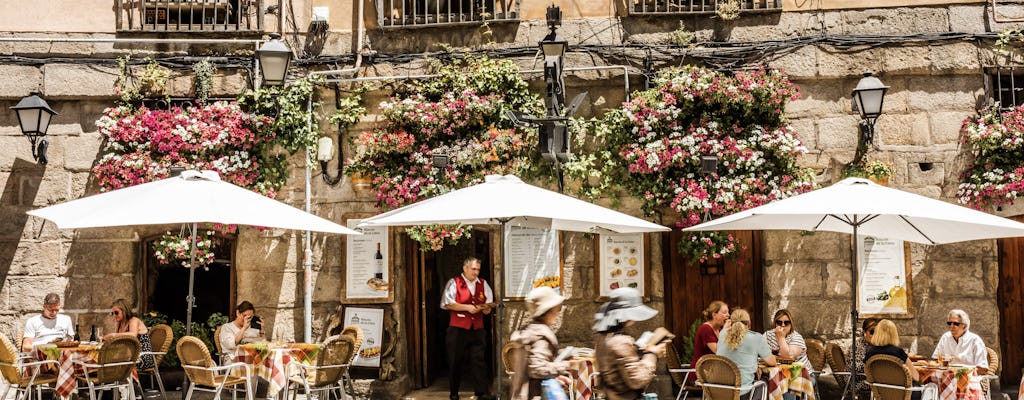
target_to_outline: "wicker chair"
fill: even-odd
[[[227,365],[219,366],[215,364],[207,347],[201,340],[193,336],[185,336],[178,340],[176,350],[180,361],[189,381],[189,386],[185,400],[190,400],[195,390],[215,393],[215,398],[219,398],[220,394],[223,390],[230,390],[234,394],[240,390],[245,391],[247,400],[253,400],[253,392],[250,388],[251,369],[248,364],[237,362]],[[240,372],[244,375],[235,375],[234,372]]]
[[[342,336],[348,336],[353,340],[355,351],[352,352],[351,359],[346,363],[352,364],[355,360],[364,341],[364,335],[361,327],[354,325],[350,325],[344,327],[339,335]],[[342,380],[345,387],[352,387],[352,379],[350,376],[348,367],[343,372]]]
[[[993,393],[998,393],[998,390],[991,390],[994,381],[998,388],[999,380],[999,375],[1001,371],[1001,367],[998,352],[992,348],[986,346],[988,366],[989,365],[987,374],[981,377],[982,388],[989,400],[994,400]]]
[[[220,365],[226,365],[234,359],[232,354],[225,353],[222,348],[220,340],[220,336],[223,326],[218,326],[215,330],[212,340],[215,346],[216,351],[217,359]]]
[[[691,364],[683,364],[681,359],[674,345],[669,343],[666,353],[666,363],[669,374],[673,382],[679,389],[675,398],[677,400],[682,399],[686,399],[691,390],[699,390],[698,386],[693,385],[688,382],[691,375],[695,373],[695,369],[691,368]]]
[[[839,387],[843,388],[841,400],[845,399],[849,393],[849,389],[851,372],[847,366],[845,355],[842,348],[838,345],[834,343],[828,343],[825,348],[825,357],[828,365],[832,372],[833,377],[836,381]]]
[[[98,354],[98,359],[95,364],[78,361],[74,362],[76,366],[81,368],[84,374],[78,378],[88,387],[89,399],[96,400],[100,398],[99,393],[104,390],[116,390],[125,386],[128,390],[130,400],[135,398],[134,386],[132,374],[139,357],[141,346],[137,338],[133,336],[116,336],[101,347]]]
[[[509,341],[511,342],[506,343],[501,352],[501,359],[506,375],[514,379],[514,375],[517,370],[516,363],[523,349],[523,344]]]
[[[732,360],[722,356],[709,354],[704,356],[697,362],[696,369],[699,384],[702,388],[704,400],[739,400],[741,393],[754,390],[759,386],[764,387],[761,391],[761,400],[767,400],[767,386],[765,382],[756,380],[749,386],[741,386],[742,381],[738,367]]]
[[[350,336],[337,336],[329,337],[323,345],[312,366],[299,363],[294,363],[299,369],[297,376],[292,376],[289,381],[291,385],[295,385],[297,389],[302,387],[307,398],[313,398],[312,394],[319,392],[324,394],[319,398],[330,399],[330,394],[337,391],[339,400],[344,400],[347,395],[345,389],[344,373],[348,370],[352,356],[358,349]],[[298,390],[292,393],[294,400]]]
[[[164,385],[159,370],[159,366],[164,356],[170,349],[171,344],[173,341],[173,333],[171,327],[165,324],[158,324],[149,329],[150,340],[153,347],[153,351],[145,352],[140,353],[140,357],[147,356],[153,356],[154,360],[154,367],[149,369],[139,370],[140,380],[142,375],[146,375],[150,377],[150,386],[152,389],[154,377],[160,393],[163,399],[167,400]]]
[[[826,365],[825,345],[820,340],[814,339],[805,339],[807,356],[813,369],[812,376],[815,378],[814,383],[815,397],[820,398],[818,387],[818,377],[824,372]]]
[[[921,391],[921,400],[936,400],[938,395],[938,387],[933,382],[922,386],[913,386],[911,375],[903,361],[896,357],[888,355],[876,355],[867,360],[865,367],[865,373],[868,383],[871,387],[873,400],[909,400],[913,391]]]
[[[6,399],[11,388],[16,391],[16,400],[20,399],[23,394],[27,400],[31,397],[33,389],[35,389],[37,399],[42,399],[41,392],[45,385],[51,385],[46,389],[51,389],[56,380],[56,376],[51,374],[41,374],[39,366],[50,363],[55,369],[59,363],[53,360],[40,361],[21,363],[14,345],[6,336],[0,335],[0,374],[6,383],[1,399]]]

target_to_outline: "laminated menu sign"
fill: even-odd
[[[644,236],[641,232],[634,234],[599,234],[597,247],[598,271],[598,296],[607,297],[612,290],[622,287],[628,287],[635,288],[642,293],[645,293],[646,264],[645,255]]]
[[[380,367],[382,349],[384,349],[384,344],[382,338],[384,314],[384,309],[347,307],[344,316],[344,323],[346,326],[353,325],[361,328],[363,335],[363,342],[361,346],[357,351],[357,357],[351,364],[355,366],[372,367]]]
[[[386,301],[391,298],[391,277],[389,254],[388,227],[357,227],[362,219],[348,219],[347,223],[350,228],[362,232],[362,235],[350,235],[345,237],[346,243],[346,262],[343,301],[348,302],[377,302]]]
[[[561,268],[558,235],[557,231],[549,229],[529,228],[511,226],[506,229],[505,262],[505,296],[509,298],[521,298],[526,296],[534,287],[549,286],[561,292]]]
[[[908,279],[910,268],[908,247],[904,241],[886,238],[858,235],[858,305],[862,317],[898,318],[911,318],[912,295]]]

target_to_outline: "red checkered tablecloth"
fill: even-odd
[[[573,382],[573,386],[569,392],[574,400],[590,400],[592,396],[592,388],[595,372],[594,363],[594,359],[589,358],[580,357],[570,360],[570,372]]]
[[[262,377],[269,382],[268,394],[271,398],[287,385],[288,377],[290,375],[289,364],[294,361],[310,365],[320,351],[320,344],[293,343],[280,345],[262,343],[241,345],[236,350],[235,361],[251,365],[258,376]]]
[[[772,367],[763,367],[763,371],[767,374],[768,378],[767,383],[768,395],[771,400],[781,400],[785,392],[791,392],[797,395],[803,395],[805,399],[814,400],[815,398],[813,383],[810,372],[800,364],[782,364],[781,365]]]
[[[984,394],[980,383],[980,379],[977,375],[974,367],[967,367],[937,368],[925,367],[915,367],[919,374],[921,383],[935,383],[939,388],[939,400],[980,400],[984,399]]]
[[[60,348],[53,345],[44,345],[36,348],[34,353],[34,357],[39,360],[54,360],[58,362],[57,380],[55,384],[55,392],[60,396],[65,399],[77,391],[76,373],[75,362],[90,363],[97,363],[99,346],[89,345],[82,345],[78,347]]]

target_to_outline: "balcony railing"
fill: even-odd
[[[631,6],[629,10],[631,15],[681,14],[709,14],[715,12],[719,4],[730,2],[728,0],[630,0]],[[782,0],[737,0],[741,11],[782,11]]]
[[[117,8],[116,21],[118,31],[151,32],[263,32],[264,0],[115,0]]]
[[[502,21],[519,21],[519,0],[377,0],[378,22],[381,27],[399,27],[442,26],[462,24],[477,24],[485,22]]]

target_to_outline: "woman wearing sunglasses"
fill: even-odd
[[[110,314],[115,323],[115,332],[107,334],[103,336],[104,341],[108,340],[116,336],[120,336],[127,335],[134,336],[139,340],[141,347],[141,351],[147,352],[152,350],[151,341],[148,333],[148,329],[143,321],[135,315],[125,299],[117,299],[112,303]],[[155,360],[151,354],[140,358],[137,364],[137,369],[142,370],[152,368]]]
[[[845,352],[844,356],[847,366],[853,365],[853,359],[860,361],[856,364],[858,376],[864,375],[864,365],[865,355],[868,348],[873,345],[871,343],[877,325],[880,320],[876,318],[865,318],[862,323],[862,336],[857,338],[855,359],[850,357],[850,352]],[[857,383],[858,387],[858,391],[864,394],[864,398],[870,397],[870,388],[865,379],[858,378]]]
[[[988,369],[987,352],[983,340],[976,334],[969,331],[970,319],[966,311],[955,309],[948,312],[946,324],[949,330],[941,336],[932,357],[937,359],[941,356],[952,357],[951,362],[977,366],[979,374],[986,374]]]
[[[774,329],[765,332],[765,338],[769,347],[774,355],[786,359],[790,359],[802,363],[804,368],[813,375],[813,367],[807,357],[806,345],[802,336],[794,330],[792,314],[786,309],[779,309],[774,316]],[[793,393],[787,392],[784,395],[784,399],[790,399],[794,398]]]

